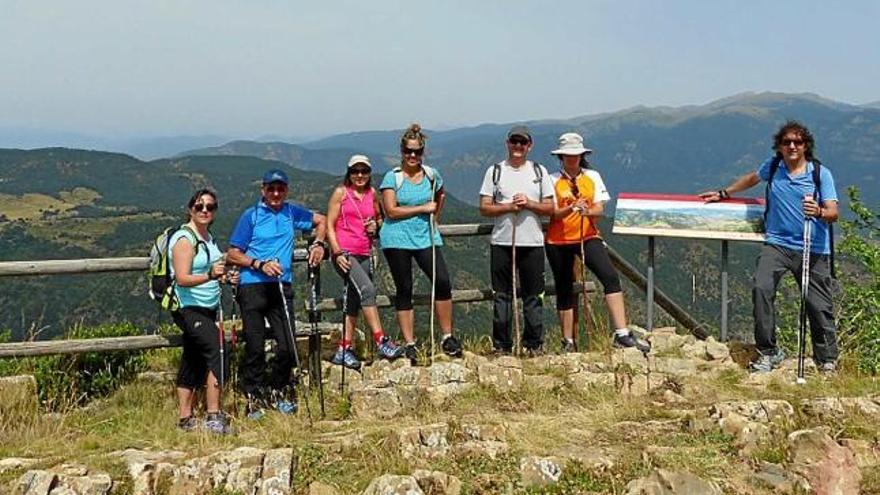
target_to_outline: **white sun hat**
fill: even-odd
[[[557,155],[579,155],[592,153],[592,149],[584,147],[584,141],[581,135],[572,132],[563,134],[559,137],[558,149],[551,151],[552,154]]]

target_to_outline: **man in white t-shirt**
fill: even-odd
[[[543,313],[544,271],[544,239],[540,218],[550,216],[554,209],[553,198],[554,188],[547,171],[543,166],[526,159],[533,143],[528,129],[524,126],[514,126],[508,133],[507,141],[508,159],[487,168],[480,191],[480,214],[493,218],[494,226],[491,237],[490,264],[494,296],[493,345],[497,354],[511,354],[514,344],[511,337],[512,311],[512,255],[515,248],[517,276],[523,302],[524,328],[522,343],[528,356],[541,355],[544,338]]]

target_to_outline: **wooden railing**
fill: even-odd
[[[135,336],[91,339],[39,341],[0,344],[0,358],[129,350],[141,350],[181,346],[180,336],[143,335]],[[66,274],[147,271],[149,259],[145,257],[127,257],[65,260],[0,262],[0,277],[31,276]],[[708,335],[702,325],[661,291],[655,288],[655,302],[680,324],[700,339],[704,339]],[[439,230],[444,237],[465,237],[491,234],[492,224],[440,225]],[[644,292],[647,286],[647,279],[615,251],[609,247],[609,253],[613,262],[623,276],[627,278]],[[489,288],[452,290],[452,303],[466,303],[492,301],[493,295]],[[332,312],[341,310],[341,298],[324,298],[316,306],[319,312]],[[431,297],[426,294],[415,294],[412,302],[417,305],[428,305]],[[304,262],[308,253],[303,249],[295,249],[293,262]],[[379,307],[392,306],[389,296],[381,295],[376,299]],[[321,333],[329,332],[333,325],[320,324]],[[591,282],[587,282],[587,292],[594,293],[597,287]],[[555,287],[549,285],[544,293],[555,296]],[[297,331],[297,338],[312,335],[310,331]]]

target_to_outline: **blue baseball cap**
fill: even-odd
[[[264,184],[269,184],[275,182],[280,182],[286,185],[290,182],[285,172],[279,169],[273,169],[268,171],[263,175],[262,182]]]

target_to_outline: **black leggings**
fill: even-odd
[[[574,279],[574,260],[576,256],[580,258],[580,245],[576,243],[560,245],[545,244],[547,256],[553,275],[556,291],[556,304],[557,310],[568,310],[574,308],[575,298],[573,287]],[[605,295],[621,292],[620,280],[608,254],[605,242],[599,238],[591,238],[583,242],[585,261],[586,267],[598,278],[603,287]]]
[[[417,250],[392,248],[382,249],[394,281],[396,290],[395,307],[397,311],[413,310],[412,297],[413,286],[412,261],[413,259],[430,280],[431,274],[431,247]],[[441,249],[436,248],[436,265],[435,300],[440,301],[451,300],[451,282]]]

